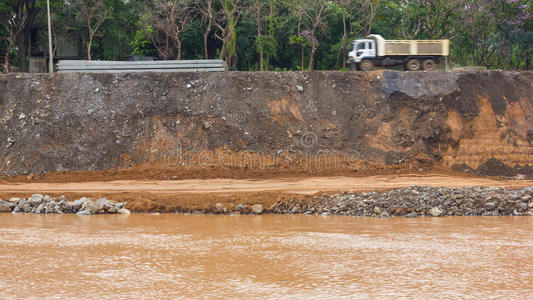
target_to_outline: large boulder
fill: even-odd
[[[3,212],[12,212],[12,211],[16,205],[16,204],[6,201],[4,201],[0,200],[0,213]]]
[[[104,213],[105,212],[105,208],[110,205],[110,201],[108,199],[104,198],[100,198],[96,200],[94,200],[91,198],[87,198],[87,199],[83,204],[81,208],[82,211],[88,211],[92,214]]]
[[[44,197],[43,195],[39,194],[35,194],[28,198],[27,202],[29,203],[33,206],[38,206],[43,201]]]

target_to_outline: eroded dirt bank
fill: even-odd
[[[335,175],[364,176],[378,174],[392,174],[425,170],[466,172],[476,174],[523,178],[532,175],[533,109],[533,72],[399,72],[387,71],[366,74],[359,72],[321,72],[253,73],[239,72],[200,74],[59,74],[55,75],[13,74],[0,76],[0,176],[9,181],[95,181],[119,179],[176,179],[221,177],[238,178],[263,178]]]

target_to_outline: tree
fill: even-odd
[[[191,0],[154,0],[148,6],[152,19],[151,19],[153,27],[150,28],[153,34],[151,37],[155,45],[163,59],[168,59],[172,58],[181,59],[182,43],[180,36],[188,25],[191,17],[192,9],[193,9]]]
[[[293,0],[290,7],[292,14],[296,14],[297,18],[297,26],[296,35],[291,36],[290,43],[300,46],[300,60],[301,70],[305,69],[304,64],[305,63],[304,59],[306,40],[302,35],[301,29],[304,15],[304,11],[307,6],[309,0]]]
[[[25,73],[28,69],[28,60],[32,26],[34,24],[36,17],[42,6],[42,1],[34,0],[3,0],[0,3],[0,23],[8,32],[8,43],[11,48],[15,43],[19,52],[19,70]],[[6,58],[9,59],[9,51],[7,51]]]
[[[256,47],[259,54],[259,68],[262,72],[265,68],[265,63],[264,56],[267,55],[266,64],[268,67],[270,56],[276,55],[278,43],[272,34],[273,29],[272,22],[275,6],[274,0],[253,0],[249,8],[249,12],[252,18],[255,22],[257,26]]]
[[[11,67],[10,63],[11,59],[11,50],[13,47],[17,38],[21,31],[22,30],[15,30],[10,26],[4,28],[8,28],[7,33],[6,35],[1,37],[0,39],[4,41],[5,41],[5,48],[4,59],[3,61],[5,65],[5,69],[8,73],[9,72],[11,71]],[[3,68],[3,66],[0,66],[1,67]],[[2,49],[1,47],[0,50]]]
[[[86,29],[87,33],[87,59],[92,60],[91,53],[93,41],[95,37],[99,37],[103,35],[103,31],[101,27],[104,22],[108,19],[111,14],[111,8],[106,5],[102,0],[81,0],[77,2],[77,10],[76,19],[78,23]]]
[[[208,48],[208,39],[212,29],[213,23],[215,19],[214,0],[196,0],[196,8],[199,12],[202,19],[205,25],[205,29],[203,35],[203,45],[204,59],[209,59]]]
[[[513,68],[518,68],[519,63],[513,62],[517,49],[515,50],[516,46],[523,35],[523,31],[522,30],[527,21],[531,19],[530,6],[527,0],[488,0],[485,4],[485,8],[488,14],[496,25],[496,32],[500,42],[496,44],[499,53],[502,60],[504,69]]]
[[[263,24],[266,5],[265,1],[259,0],[253,0],[249,8],[249,12],[255,22],[257,26],[256,46],[258,50],[259,54],[259,70],[262,71],[265,69],[263,68],[264,62],[264,50],[265,42],[263,38]]]
[[[308,66],[309,70],[313,70],[314,64],[314,58],[319,42],[316,38],[317,30],[326,28],[325,27],[324,19],[331,10],[329,1],[323,0],[311,0],[308,4],[308,9],[304,11],[305,15],[309,22],[311,28],[308,39],[310,40],[311,46],[311,52],[309,56],[309,64]]]
[[[465,0],[402,0],[401,8],[399,12],[402,16],[402,36],[406,39],[414,38],[433,39],[437,39],[445,37],[450,38],[452,26],[458,21],[457,14],[458,10],[465,5]]]
[[[237,54],[236,49],[236,42],[237,38],[236,33],[236,27],[241,15],[243,11],[242,0],[218,0],[222,8],[218,12],[215,25],[219,32],[215,32],[215,37],[222,42],[222,48],[220,52],[220,59],[224,59],[230,68],[236,65]]]

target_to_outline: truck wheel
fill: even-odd
[[[405,66],[406,70],[411,71],[415,71],[420,69],[420,62],[416,59],[411,59],[409,60],[408,60]]]
[[[425,59],[423,63],[423,69],[429,71],[431,71],[435,69],[435,61],[431,59]]]
[[[373,69],[374,65],[372,61],[370,60],[363,60],[360,64],[360,68],[361,70],[366,72],[367,71],[371,71]]]
[[[352,71],[358,71],[358,68],[356,63],[350,63],[349,65],[349,69]]]

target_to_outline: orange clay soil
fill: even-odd
[[[116,202],[127,201],[129,209],[136,212],[166,212],[204,210],[213,206],[217,203],[223,203],[230,209],[239,204],[262,204],[267,208],[279,201],[283,202],[292,198],[300,199],[304,201],[311,201],[313,196],[318,193],[334,193],[342,191],[354,191],[359,192],[380,190],[417,185],[454,188],[468,186],[519,188],[533,185],[533,180],[507,180],[467,176],[454,174],[442,174],[430,173],[424,174],[380,175],[361,177],[332,176],[328,177],[305,177],[258,179],[230,179],[226,178],[204,179],[169,180],[127,180],[105,181],[73,182],[56,183],[52,182],[0,182],[0,198],[5,199],[12,197],[27,197],[35,193],[39,193],[54,196],[64,195],[71,200],[85,196],[96,197],[105,197]]]

